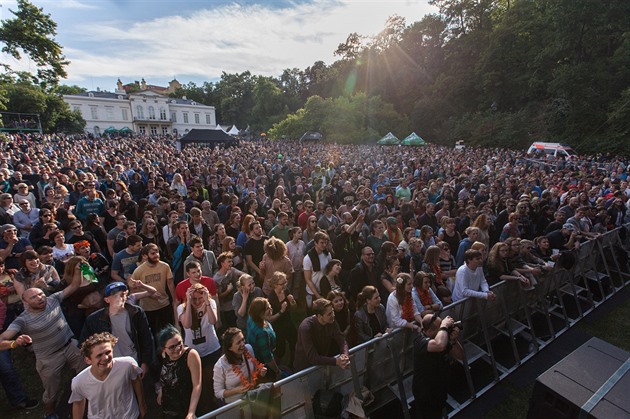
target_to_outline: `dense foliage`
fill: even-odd
[[[17,71],[5,64],[0,64],[3,71],[0,75],[0,109],[16,113],[39,113],[43,130],[47,132],[65,132],[70,133],[83,132],[86,124],[79,111],[71,111],[68,106],[62,99],[62,94],[84,90],[76,86],[59,86],[58,81],[67,75],[65,69],[68,63],[62,52],[62,47],[55,40],[57,26],[50,16],[26,0],[17,0],[18,10],[10,10],[14,17],[3,21],[0,25],[0,42],[3,46],[2,52],[7,53],[17,59],[28,57],[34,64],[34,72]]]
[[[391,130],[395,131],[404,126],[429,141],[448,145],[463,139],[467,144],[523,148],[535,140],[565,141],[584,152],[604,151],[630,154],[630,2],[623,0],[432,0],[440,12],[408,25],[400,16],[389,17],[383,31],[372,38],[353,33],[336,50],[339,60],[328,66],[320,60],[304,70],[286,69],[279,78],[262,78],[249,74],[223,74],[219,83],[206,83],[201,89],[191,84],[177,94],[198,95],[198,100],[216,105],[219,120],[264,131],[289,114],[270,131],[277,137],[299,137],[301,130],[322,130],[327,139],[360,142]],[[398,126],[386,119],[364,118],[361,126],[355,125],[357,116],[330,111],[323,120],[321,114],[312,114],[314,102],[333,105],[342,110],[356,101],[357,94],[377,99],[382,105],[389,103],[406,122]]]

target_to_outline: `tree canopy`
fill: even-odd
[[[42,86],[54,88],[60,79],[67,76],[65,68],[68,62],[62,52],[62,47],[55,40],[57,25],[48,14],[43,14],[43,9],[35,6],[26,0],[17,0],[18,7],[16,11],[8,10],[16,17],[4,20],[0,26],[0,42],[3,46],[1,51],[8,54],[19,60],[25,55],[33,61],[36,67],[36,73],[29,73],[33,82]],[[10,75],[13,71],[8,65],[2,64],[4,68]]]

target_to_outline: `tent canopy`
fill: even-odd
[[[300,139],[300,142],[311,141],[321,141],[323,137],[321,133],[316,131],[308,131],[304,133]]]
[[[413,132],[403,140],[401,144],[403,145],[410,146],[422,146],[426,145],[426,142],[414,132]]]
[[[399,145],[400,141],[395,135],[390,132],[389,132],[376,143],[379,145]]]
[[[237,125],[233,125],[227,132],[228,134],[233,135],[238,135],[240,131],[236,126]]]
[[[223,131],[222,130],[202,129],[192,129],[179,140],[182,147],[190,143],[201,144],[205,144],[213,146],[220,145],[226,146],[233,145],[237,145],[238,143],[235,139]]]

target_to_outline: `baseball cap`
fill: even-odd
[[[104,293],[104,297],[108,297],[115,293],[120,291],[124,291],[128,290],[128,287],[122,282],[115,282],[108,284],[105,288]]]
[[[576,229],[574,225],[569,223],[565,223],[562,227],[564,229],[570,230],[571,231],[575,231]]]

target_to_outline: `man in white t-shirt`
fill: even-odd
[[[303,261],[304,277],[306,285],[306,297],[307,305],[310,309],[313,301],[327,296],[320,295],[320,289],[319,284],[324,274],[327,264],[333,259],[328,251],[329,237],[325,232],[319,231],[313,236],[314,247],[308,252]]]
[[[146,413],[146,404],[144,398],[141,375],[143,371],[132,357],[124,357],[114,358],[113,352],[117,339],[109,333],[105,332],[92,335],[81,345],[81,351],[85,361],[89,366],[72,379],[72,393],[68,402],[73,405],[72,409],[73,419],[83,419],[87,400],[88,404],[88,418],[113,419],[132,419],[143,418]]]

